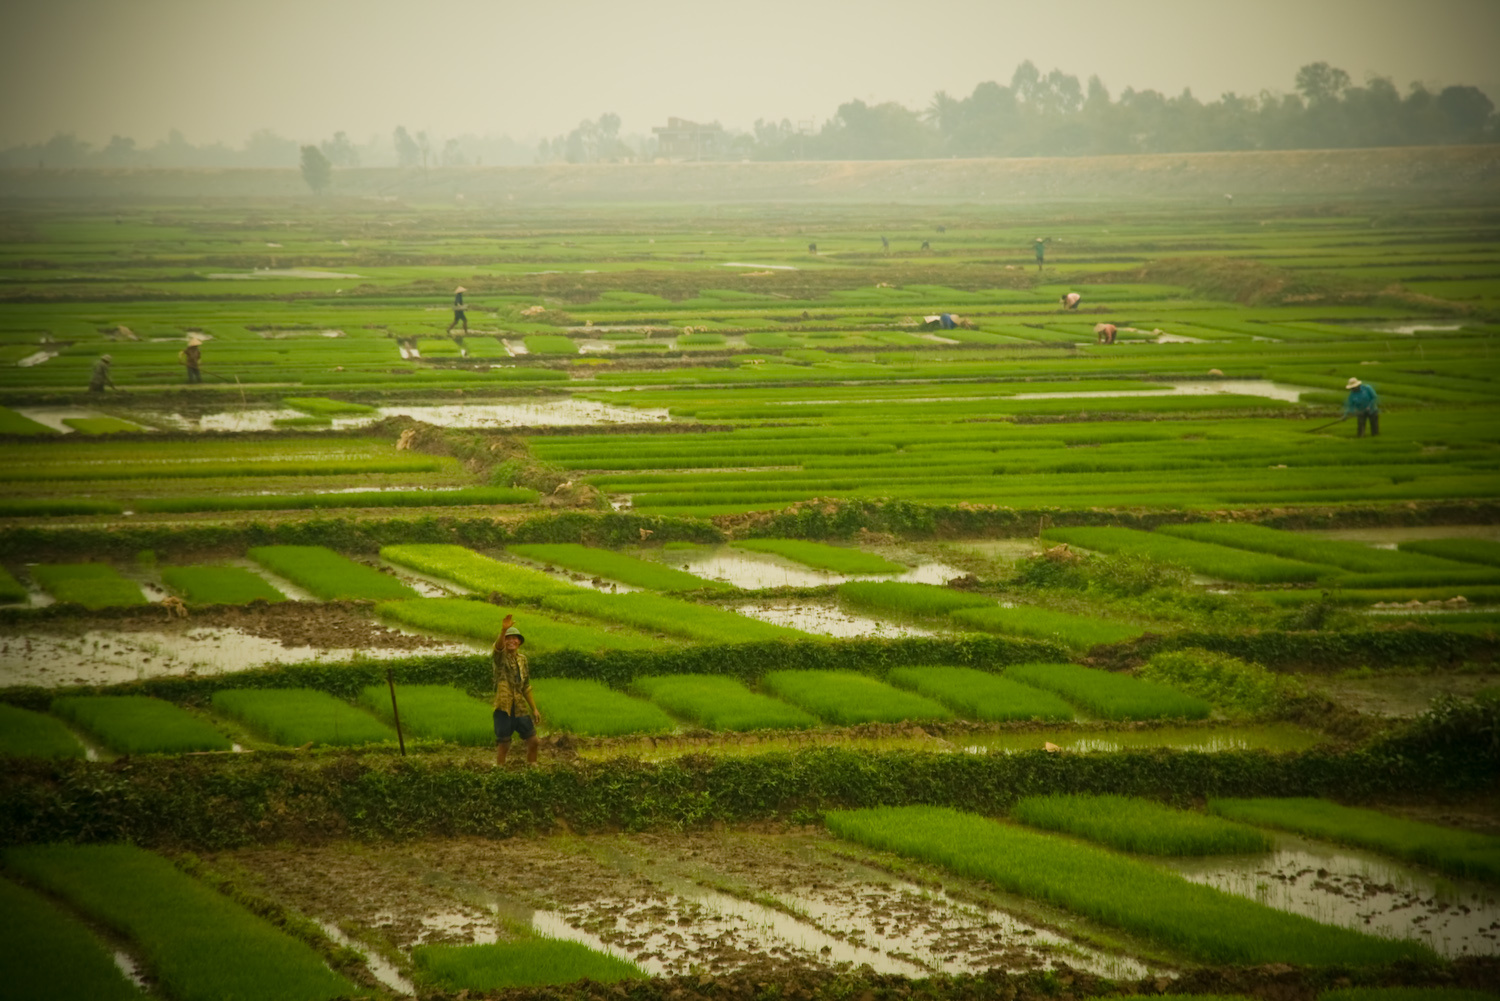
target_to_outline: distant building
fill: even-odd
[[[723,158],[728,152],[727,134],[719,123],[701,124],[675,117],[669,117],[667,126],[652,128],[658,140],[657,157],[670,160],[710,160]]]

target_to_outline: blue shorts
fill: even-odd
[[[525,740],[533,739],[536,735],[534,722],[532,716],[512,716],[497,708],[493,714],[494,731],[497,743],[509,743],[513,733],[520,735]]]

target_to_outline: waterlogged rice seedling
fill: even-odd
[[[1189,811],[1176,809],[1142,798],[1116,795],[1050,795],[1024,797],[1011,808],[1010,817],[1030,826],[1072,834],[1119,850],[1151,855],[1184,856],[1262,852],[1273,849],[1273,839],[1253,827]]]
[[[577,571],[611,579],[633,586],[664,591],[695,590],[705,588],[720,590],[727,589],[728,585],[656,563],[612,551],[571,543],[514,545],[509,547],[509,552],[526,559],[546,564],[555,564]]]
[[[838,592],[841,601],[853,607],[918,617],[947,615],[959,609],[995,606],[994,599],[937,586],[917,583],[853,581],[839,585]]]
[[[376,610],[378,615],[421,629],[461,636],[489,644],[500,634],[506,609],[485,602],[451,598],[425,598],[398,602],[381,603]],[[575,623],[527,610],[518,622],[526,638],[526,647],[532,651],[560,649],[590,650],[661,649],[662,642],[624,628],[607,629],[601,625]]]
[[[895,668],[886,679],[894,685],[942,703],[963,718],[984,721],[1029,720],[1033,719],[1065,721],[1074,719],[1074,708],[1055,695],[1001,676],[972,668],[932,666]]]
[[[38,584],[53,595],[60,602],[73,602],[91,609],[118,606],[143,605],[148,603],[139,585],[123,577],[112,567],[105,564],[87,563],[83,564],[39,564],[31,568],[32,575]]]
[[[790,729],[817,726],[818,720],[795,706],[752,692],[735,679],[716,675],[687,674],[637,677],[630,685],[632,690],[647,697],[672,714],[713,730],[744,731],[763,729]]]
[[[1352,845],[1437,868],[1445,872],[1500,882],[1500,837],[1438,826],[1396,817],[1373,810],[1343,806],[1327,800],[1310,798],[1262,798],[1258,799],[1211,799],[1207,806],[1211,813],[1256,825],[1267,826]]]
[[[877,555],[850,548],[806,541],[786,539],[747,539],[734,542],[734,546],[756,552],[770,553],[814,568],[842,574],[883,574],[904,572],[907,568]]]
[[[163,581],[173,590],[190,602],[205,604],[243,604],[257,600],[276,602],[285,600],[285,596],[262,578],[240,567],[224,566],[186,566],[182,567],[163,567],[161,573]]]
[[[1144,628],[1031,606],[999,607],[958,608],[949,615],[953,621],[978,630],[1055,640],[1073,648],[1086,649],[1095,645],[1123,642],[1141,636]]]
[[[1398,544],[1398,550],[1460,562],[1500,566],[1500,542],[1478,539],[1433,539],[1403,542]]]
[[[1210,713],[1210,703],[1166,686],[1107,671],[1083,667],[1075,664],[1054,663],[1012,665],[1006,668],[1006,676],[1016,681],[1052,692],[1102,719],[1117,720],[1133,719],[1137,720],[1179,718],[1205,719]]]
[[[525,336],[524,341],[527,353],[535,355],[570,355],[579,353],[577,346],[568,336],[558,335],[540,334]]]
[[[767,691],[812,713],[822,719],[838,725],[852,725],[871,722],[900,722],[910,720],[944,720],[953,718],[953,713],[940,703],[908,691],[903,691],[864,675],[848,672],[814,670],[810,671],[772,671],[763,676],[761,684]]]
[[[84,913],[137,943],[149,968],[159,978],[162,994],[182,1001],[287,1001],[317,1001],[359,993],[355,985],[330,970],[312,949],[238,906],[223,894],[185,875],[164,858],[129,845],[44,845],[10,849],[4,856],[7,866],[31,882],[59,896]]]
[[[1400,573],[1410,571],[1437,571],[1463,569],[1463,564],[1416,553],[1378,549],[1355,542],[1321,539],[1304,534],[1245,524],[1220,524],[1163,525],[1156,531],[1177,537],[1281,556],[1302,561],[1322,564],[1362,573]]]
[[[601,983],[612,983],[627,979],[644,978],[648,975],[635,965],[571,941],[546,938],[530,938],[517,941],[468,946],[428,945],[414,947],[412,955],[418,982],[445,990],[497,990],[505,987],[568,984],[586,978]]]
[[[250,548],[248,555],[259,563],[324,600],[341,600],[356,599],[379,600],[415,598],[417,593],[401,581],[320,546],[277,545]]]
[[[213,693],[212,704],[216,711],[239,720],[275,743],[286,746],[317,744],[348,746],[397,740],[395,731],[374,717],[326,693],[309,689],[226,689]]]
[[[1436,955],[1418,942],[1385,940],[1287,913],[1190,881],[1152,865],[1102,849],[949,809],[929,807],[890,807],[831,812],[824,818],[833,834],[879,850],[892,851],[945,867],[965,876],[989,881],[1004,890],[1035,897],[1163,943],[1205,962],[1222,963],[1383,964],[1405,959],[1435,963]]]
[[[677,723],[659,707],[647,701],[631,697],[595,681],[587,680],[532,677],[533,694],[549,728],[590,736],[615,736],[639,733],[665,733],[676,729]]]
[[[40,895],[6,880],[0,880],[0,981],[5,984],[5,996],[12,1001],[56,1001],[60,999],[87,999],[101,1001],[139,1001],[142,992],[126,979],[110,952],[83,924]]]
[[[808,634],[713,607],[646,592],[608,594],[581,588],[574,588],[566,592],[556,592],[542,597],[542,607],[609,621],[618,622],[644,630],[682,637],[699,642],[724,644],[810,638]]]
[[[413,544],[382,547],[380,554],[384,559],[435,576],[450,580],[484,596],[494,591],[511,600],[533,601],[556,591],[582,591],[579,587],[557,580],[542,572],[496,560],[459,545],[443,544]]]
[[[363,404],[320,397],[289,397],[282,400],[283,405],[310,415],[323,417],[346,416],[377,413],[377,408]]]
[[[487,702],[473,697],[451,686],[439,685],[402,685],[397,687],[397,703],[402,727],[405,735],[447,741],[468,746],[485,746],[494,742],[491,705]],[[373,685],[362,688],[358,700],[360,704],[387,722],[394,721],[388,685]]]
[[[230,751],[232,742],[208,722],[169,702],[144,696],[70,696],[55,699],[50,707],[54,714],[73,723],[111,750],[126,754],[163,753],[182,753],[198,751]]]
[[[1125,552],[1140,552],[1161,561],[1183,564],[1199,573],[1222,579],[1255,583],[1310,582],[1336,573],[1332,568],[1163,534],[1111,527],[1048,528],[1043,534],[1044,539],[1108,553]]]
[[[26,588],[2,566],[0,566],[0,603],[11,603],[26,602],[29,596]]]
[[[221,495],[206,497],[170,497],[142,499],[133,503],[134,510],[141,512],[189,512],[212,511],[332,509],[343,508],[477,506],[530,503],[538,497],[536,490],[518,488],[476,487],[451,490],[393,490],[284,495]]]
[[[0,703],[0,757],[85,757],[85,749],[76,736],[54,717],[7,704]]]

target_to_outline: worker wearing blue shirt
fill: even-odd
[[[1357,437],[1363,437],[1368,421],[1371,437],[1379,435],[1379,406],[1375,388],[1352,376],[1345,385],[1349,393],[1343,408],[1346,417],[1353,413],[1357,419]]]

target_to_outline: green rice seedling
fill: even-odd
[[[1500,566],[1500,542],[1490,540],[1464,539],[1445,539],[1415,540],[1399,543],[1398,550],[1440,558],[1457,562]]]
[[[1355,590],[1376,590],[1400,588],[1417,588],[1451,586],[1487,586],[1500,585],[1500,568],[1481,567],[1471,564],[1464,569],[1441,571],[1405,571],[1390,573],[1347,574],[1336,581],[1339,586]]]
[[[1349,844],[1460,875],[1500,882],[1500,837],[1438,826],[1388,815],[1374,810],[1343,806],[1324,799],[1293,798],[1225,799],[1210,799],[1207,809],[1214,814],[1248,823],[1293,831],[1308,836]]]
[[[1233,716],[1274,716],[1283,705],[1304,695],[1306,687],[1296,678],[1274,673],[1263,667],[1226,654],[1197,648],[1157,652],[1138,673],[1143,680],[1164,684],[1183,692],[1206,699],[1223,712]]]
[[[1033,720],[1071,721],[1075,715],[1073,708],[1055,695],[1001,676],[972,668],[936,666],[894,668],[886,678],[890,683],[942,703],[963,718],[986,721]]]
[[[447,544],[410,544],[383,547],[380,552],[382,557],[394,563],[455,582],[480,594],[497,593],[512,600],[533,601],[556,591],[579,591],[583,589],[535,570],[506,563],[482,555],[462,546]]]
[[[714,607],[647,592],[608,594],[583,588],[545,594],[541,600],[543,607],[602,620],[621,623],[638,629],[686,638],[698,642],[722,644],[759,642],[809,638],[808,634]]]
[[[206,604],[243,604],[257,600],[276,602],[285,600],[285,595],[258,576],[243,568],[230,566],[185,566],[181,567],[163,567],[161,573],[163,581],[171,588],[190,602]]]
[[[841,601],[855,608],[870,609],[912,616],[943,616],[959,609],[995,606],[995,599],[928,584],[882,581],[853,581],[839,585],[838,594]]]
[[[645,700],[634,698],[592,680],[533,677],[532,682],[533,695],[549,729],[593,736],[615,736],[639,733],[665,733],[676,729],[677,723],[659,707]]]
[[[613,551],[569,543],[515,545],[508,547],[509,552],[526,559],[546,564],[555,564],[577,571],[611,579],[633,586],[665,591],[708,589],[721,590],[728,589],[729,585],[659,564]]]
[[[0,565],[0,603],[19,603],[28,601],[29,597],[27,589],[7,570]]]
[[[1209,715],[1210,703],[1166,686],[1124,675],[1073,664],[1014,664],[1006,668],[1006,676],[1018,682],[1053,692],[1097,717],[1112,720],[1137,720],[1178,718],[1201,719]]]
[[[126,978],[109,951],[79,920],[62,912],[52,901],[9,881],[0,879],[0,982],[5,983],[5,996],[12,1001],[56,1001],[62,999],[96,999],[100,1001],[139,1001],[142,992]]]
[[[412,956],[418,983],[444,990],[496,990],[509,987],[569,984],[586,978],[599,983],[613,983],[628,979],[644,979],[648,974],[633,964],[572,941],[548,938],[528,938],[515,941],[463,946],[445,945],[425,945],[414,948]]]
[[[907,568],[877,555],[850,548],[800,540],[782,539],[747,539],[734,542],[736,547],[756,552],[771,553],[811,567],[843,574],[883,574],[904,572]]]
[[[939,702],[894,687],[867,676],[850,672],[812,670],[808,671],[772,671],[763,676],[761,684],[765,690],[834,724],[845,725],[873,722],[900,722],[910,720],[944,720],[953,718],[953,713]]]
[[[64,418],[62,422],[82,434],[89,435],[104,435],[125,432],[137,432],[145,430],[142,426],[116,417],[104,416],[89,418]]]
[[[494,742],[491,705],[453,687],[444,685],[402,685],[397,687],[397,707],[402,728],[406,735],[446,741],[468,746],[486,746]],[[388,685],[373,685],[361,688],[358,703],[388,722],[395,722]]]
[[[143,605],[148,603],[139,585],[125,578],[110,565],[94,563],[79,564],[39,564],[31,568],[32,576],[39,585],[49,592],[60,602],[73,602],[91,609],[118,606]]]
[[[1214,524],[1163,525],[1157,531],[1169,535],[1337,567],[1346,570],[1364,573],[1397,573],[1413,571],[1438,571],[1462,569],[1464,565],[1420,554],[1373,548],[1360,543],[1316,538],[1300,533],[1272,529],[1256,525],[1234,523]]]
[[[0,757],[85,757],[85,749],[76,736],[54,717],[0,702]]]
[[[7,407],[0,407],[0,435],[54,435],[59,434],[55,429],[26,417]]]
[[[318,1001],[359,993],[355,985],[329,969],[317,952],[237,905],[229,897],[181,872],[168,860],[130,845],[46,845],[11,848],[3,857],[8,868],[135,943],[166,996],[183,1001],[286,1001]]]
[[[1144,628],[1032,606],[992,607],[958,608],[949,615],[953,621],[978,630],[1018,635],[1042,639],[1054,639],[1073,648],[1086,649],[1099,644],[1119,643],[1141,636]]]
[[[489,645],[500,634],[502,620],[509,610],[486,602],[457,598],[422,598],[403,601],[382,603],[375,608],[378,615],[416,628],[466,637]],[[662,642],[625,628],[607,628],[601,624],[577,623],[528,609],[519,616],[518,623],[526,638],[527,648],[532,651],[566,649],[594,651],[661,649]]]
[[[345,746],[392,741],[396,739],[395,731],[374,717],[326,693],[308,689],[225,689],[213,693],[212,704],[216,711],[237,719],[275,743],[285,746],[316,744]]]
[[[247,555],[273,572],[304,588],[323,600],[343,600],[354,599],[381,600],[415,598],[418,594],[404,583],[393,577],[320,546],[275,545],[250,548]]]
[[[579,353],[576,343],[566,336],[560,335],[538,334],[525,336],[524,341],[528,355],[571,355]]]
[[[54,714],[73,723],[111,750],[122,754],[181,753],[200,751],[228,751],[232,749],[231,741],[208,722],[169,702],[144,696],[70,696],[54,699],[50,708]]]
[[[377,408],[363,404],[320,397],[289,397],[281,399],[284,406],[317,417],[345,416],[376,413]]]
[[[1184,856],[1262,852],[1273,849],[1274,840],[1259,829],[1190,811],[1171,808],[1153,801],[1137,797],[1114,795],[1052,795],[1022,797],[1009,811],[1012,818],[1030,826],[1071,834],[1124,851],[1147,855]]]
[[[1109,553],[1122,552],[1140,552],[1162,561],[1182,564],[1201,574],[1224,579],[1254,583],[1311,582],[1335,572],[1332,568],[1166,535],[1112,527],[1049,528],[1042,534],[1045,539]]]
[[[0,517],[52,517],[72,515],[119,514],[124,510],[124,505],[113,501],[73,498],[30,498],[26,499],[0,499]]]
[[[135,510],[143,512],[183,512],[251,510],[294,510],[336,508],[477,506],[529,503],[537,499],[537,491],[521,488],[476,487],[447,490],[398,490],[338,492],[314,494],[274,495],[217,495],[209,497],[168,497],[143,499],[134,503]]]
[[[949,809],[929,807],[888,807],[829,812],[824,819],[834,835],[880,850],[901,853],[995,885],[1006,891],[1035,897],[1167,945],[1201,961],[1226,964],[1297,963],[1317,966],[1383,964],[1405,959],[1435,963],[1437,955],[1418,942],[1381,939],[1288,913],[1190,881],[1153,865],[1100,848]]]
[[[1316,1001],[1498,1001],[1500,994],[1478,990],[1454,988],[1389,987],[1351,987],[1320,992]]]
[[[647,697],[670,713],[713,730],[744,731],[763,729],[797,729],[816,726],[819,720],[794,706],[750,691],[736,679],[718,675],[686,674],[637,677],[631,684],[632,690]]]

